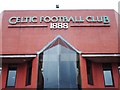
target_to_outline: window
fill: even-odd
[[[31,85],[31,81],[32,71],[32,61],[30,61],[29,63],[28,61],[27,68],[26,81],[26,86],[29,85]]]
[[[8,69],[8,73],[6,86],[9,87],[15,87],[16,77],[16,72],[17,68],[15,67],[9,67]]]
[[[0,77],[2,73],[2,67],[0,67]]]
[[[92,69],[92,65],[91,61],[87,60],[86,61],[87,71],[88,83],[88,84],[93,85],[93,80]]]
[[[109,86],[107,87],[111,86],[114,86],[113,78],[112,73],[112,69],[111,64],[103,64],[103,71],[104,79],[104,83],[106,87]]]

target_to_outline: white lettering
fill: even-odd
[[[50,23],[50,28],[53,29],[67,29],[68,27],[68,23]]]
[[[36,23],[37,21],[37,17],[36,16],[28,17],[19,17],[13,16],[15,17],[10,17],[8,21],[9,21],[10,24],[14,25],[18,23],[28,23],[26,22],[32,23]]]

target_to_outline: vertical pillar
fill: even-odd
[[[87,73],[86,62],[85,58],[82,57],[82,55],[80,55],[80,67],[81,79],[81,88],[87,88]]]
[[[32,68],[32,76],[31,79],[32,77],[31,82],[31,88],[37,88],[37,84],[38,74],[38,56],[37,54],[36,58],[33,59]]]
[[[7,65],[3,65],[2,68],[2,88],[5,88],[6,86],[7,77],[6,79],[7,76],[8,66]]]

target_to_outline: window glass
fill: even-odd
[[[44,51],[43,56],[43,70],[44,84],[44,88],[75,88],[79,87],[76,85],[78,84],[77,81],[77,75],[78,75],[76,62],[77,60],[76,56],[77,56],[76,52],[61,45],[57,45],[53,47]]]
[[[7,86],[10,87],[14,87],[15,86],[16,76],[16,69],[10,69],[8,72],[8,73]]]
[[[31,83],[32,70],[32,61],[30,61],[29,63],[28,61],[27,70],[26,81],[26,85],[30,85]]]
[[[106,70],[102,72],[104,73],[104,76],[105,86],[113,86],[113,83],[111,70]]]

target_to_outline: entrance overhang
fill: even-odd
[[[14,62],[15,64],[24,63],[31,60],[37,56],[34,54],[30,55],[32,54],[28,55],[0,55],[0,60],[3,64],[6,63],[12,64],[11,63],[13,64]]]
[[[94,62],[105,63],[120,63],[120,54],[118,53],[114,54],[82,54],[82,57],[92,61]]]

